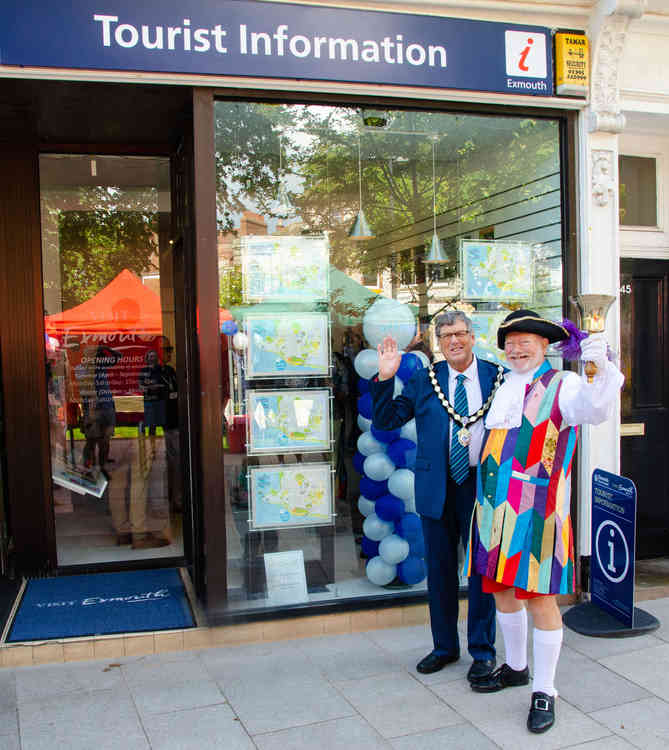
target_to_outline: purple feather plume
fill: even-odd
[[[565,340],[556,343],[555,348],[559,350],[565,360],[578,360],[581,356],[581,341],[587,337],[588,333],[580,330],[577,326],[568,319],[564,319],[560,324],[569,332],[569,338]]]

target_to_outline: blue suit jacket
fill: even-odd
[[[435,393],[426,367],[415,373],[406,384],[402,393],[393,399],[394,380],[371,382],[370,386],[373,402],[373,423],[375,427],[385,430],[397,429],[415,417],[418,443],[415,470],[415,487],[416,509],[419,514],[437,520],[442,518],[446,497],[449,445],[449,416]],[[492,390],[498,371],[497,365],[477,358],[478,374],[484,403]],[[443,360],[432,365],[443,394],[448,398],[448,364]]]

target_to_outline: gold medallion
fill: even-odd
[[[459,431],[457,435],[458,441],[463,447],[467,447],[469,445],[471,437],[470,431],[466,427],[462,427]]]

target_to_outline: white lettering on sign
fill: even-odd
[[[73,607],[78,605],[85,606],[89,606],[110,603],[139,603],[169,598],[170,594],[168,589],[160,589],[160,590],[122,596],[106,597],[88,597],[80,601],[72,600],[45,602],[39,602],[35,604],[39,608],[46,608]]]
[[[379,40],[332,37],[316,35],[291,34],[287,24],[280,24],[273,30],[252,30],[245,24],[240,24],[238,31],[238,52],[242,55],[273,57],[291,56],[300,59],[311,58],[370,63],[379,63],[447,68],[447,49],[442,45],[420,44],[413,41],[406,43],[403,34],[396,34],[394,38],[387,36]],[[204,53],[213,49],[219,54],[228,54],[228,47],[223,44],[229,32],[219,23],[210,28],[191,28],[191,19],[184,18],[181,26],[145,25],[137,26],[124,22],[117,15],[95,14],[92,19],[100,25],[102,46],[126,49],[140,46],[148,50],[174,50]]]

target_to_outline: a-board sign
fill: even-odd
[[[592,476],[591,601],[630,628],[634,628],[634,575],[636,508],[636,487],[630,479],[597,468]]]

